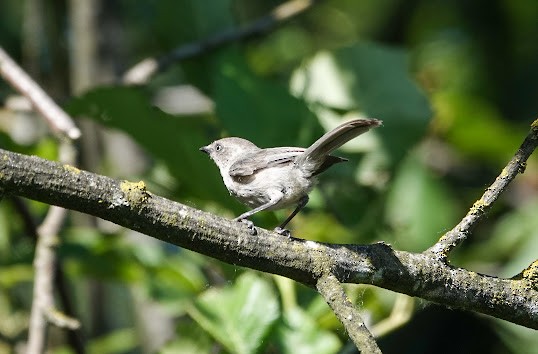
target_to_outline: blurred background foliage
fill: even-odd
[[[296,237],[336,243],[368,243],[383,240],[402,250],[423,251],[452,227],[489,185],[521,143],[538,111],[538,3],[534,0],[459,1],[345,0],[318,1],[301,15],[251,39],[237,40],[169,65],[143,86],[130,87],[120,84],[123,73],[143,58],[163,56],[188,43],[203,43],[217,34],[236,31],[267,15],[280,1],[225,0],[83,1],[3,0],[0,6],[0,44],[81,124],[80,167],[114,177],[145,181],[152,192],[230,218],[246,209],[228,195],[215,166],[197,148],[223,136],[244,136],[262,147],[282,145],[305,146],[345,119],[375,117],[384,120],[384,126],[346,145],[338,153],[351,161],[325,172],[307,207],[290,225]],[[84,323],[80,335],[88,353],[353,353],[346,333],[320,297],[312,290],[282,278],[239,268],[168,245],[100,220],[74,213],[60,235],[59,258],[75,314]],[[466,352],[527,353],[538,347],[536,331],[483,316],[452,310],[365,285],[350,285],[346,289],[365,315],[386,353]],[[487,274],[511,277],[536,259],[538,252],[538,159],[535,154],[489,215],[453,257],[452,264]],[[23,210],[37,223],[42,219],[48,207],[36,202],[9,199],[0,204],[0,353],[9,353],[26,338],[32,286],[34,241],[29,234]],[[57,158],[57,143],[39,117],[18,106],[16,94],[5,82],[0,82],[0,145],[5,148],[51,159]],[[51,353],[72,353],[64,331],[52,328],[49,334]],[[288,211],[257,215],[254,220],[259,226],[273,227]],[[80,8],[86,3],[90,26],[78,31]]]

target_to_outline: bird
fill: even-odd
[[[284,147],[260,148],[250,141],[239,137],[228,137],[217,140],[198,149],[208,155],[219,169],[222,179],[230,194],[252,209],[238,216],[232,220],[246,223],[252,235],[257,233],[253,223],[247,218],[261,211],[270,210],[276,210],[295,206],[294,210],[279,226],[274,229],[277,233],[291,237],[291,233],[284,228],[304,207],[309,201],[308,195],[314,187],[317,181],[317,176],[335,164],[346,161],[347,159],[331,155],[332,152],[350,140],[372,129],[382,125],[382,121],[374,118],[362,118],[348,121],[327,132],[307,148],[295,147]]]

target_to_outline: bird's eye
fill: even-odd
[[[217,152],[221,151],[222,149],[222,145],[220,144],[216,144],[215,149]]]

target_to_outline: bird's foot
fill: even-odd
[[[249,231],[249,234],[253,236],[257,235],[258,232],[257,231],[256,227],[255,227],[253,222],[247,219],[239,219],[237,218],[233,220],[246,224],[247,227]]]
[[[289,238],[291,238],[291,232],[288,230],[281,227],[277,227],[273,230],[277,233],[281,235],[285,236]]]

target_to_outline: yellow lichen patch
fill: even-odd
[[[527,164],[526,161],[522,161],[524,162],[520,162],[518,170],[519,173],[522,174],[525,172]]]
[[[150,195],[147,191],[145,183],[142,181],[136,182],[122,181],[120,184],[120,188],[129,204],[133,206],[140,206],[145,203],[149,199]]]
[[[486,205],[486,203],[481,199],[477,201],[476,201],[471,208],[470,211],[471,214],[477,214],[483,212],[484,208]]]
[[[534,120],[531,124],[531,128],[534,130],[538,130],[538,119]]]
[[[507,178],[505,177],[509,176],[509,171],[506,166],[505,168],[502,169],[504,170],[502,170],[500,175],[499,178]]]
[[[77,168],[71,165],[65,164],[64,163],[63,167],[65,170],[75,174],[79,174],[81,171]]]
[[[311,257],[311,270],[316,276],[320,276],[328,272],[332,267],[334,261],[328,254],[323,251],[323,248],[317,248],[314,243],[309,243],[309,247],[313,251],[310,253]],[[297,252],[303,252],[303,246],[301,245],[297,247]],[[290,251],[294,251],[295,246],[292,244]]]
[[[538,288],[538,260],[536,260],[527,268],[522,272],[522,276],[525,280],[526,279],[532,283],[534,288]]]

